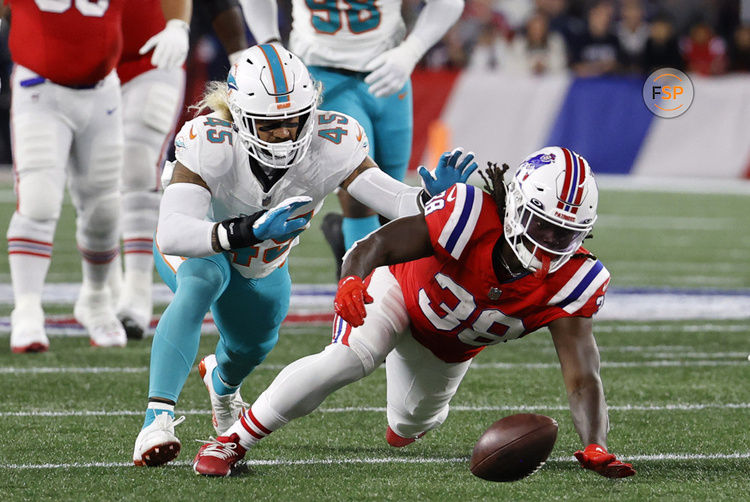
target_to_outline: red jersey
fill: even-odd
[[[116,70],[123,84],[141,74],[154,68],[150,61],[154,51],[150,51],[143,55],[139,55],[139,50],[151,37],[164,29],[166,24],[162,9],[160,0],[129,0],[128,7],[123,14],[122,25],[124,41],[122,55]]]
[[[10,5],[12,18],[9,39],[9,44],[13,61],[58,84],[70,86],[91,86],[104,78],[115,68],[122,48],[121,18],[125,0],[88,0],[84,2],[71,0],[4,0]]]
[[[499,283],[493,268],[492,255],[494,246],[503,236],[503,226],[493,199],[490,195],[473,186],[458,184],[431,200],[425,208],[425,217],[435,254],[423,259],[391,266],[391,270],[401,286],[414,337],[443,361],[460,362],[472,358],[488,345],[521,337],[538,329],[561,317],[590,317],[599,310],[611,275],[600,261],[582,256],[573,257],[558,270],[542,279],[527,274],[503,283]]]

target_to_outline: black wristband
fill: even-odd
[[[426,189],[422,189],[417,200],[421,203],[422,209],[432,197],[427,191]]]
[[[262,241],[257,238],[253,232],[253,223],[267,211],[261,211],[252,215],[224,220],[219,224],[227,231],[227,238],[231,250],[243,248],[257,244]]]

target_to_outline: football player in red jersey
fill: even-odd
[[[75,309],[76,318],[86,327],[94,346],[125,346],[126,337],[111,305],[107,277],[117,252],[119,205],[118,185],[123,159],[123,139],[122,112],[119,81],[115,69],[123,45],[121,21],[125,0],[4,0],[4,5],[12,10],[9,44],[15,67],[12,78],[12,106],[10,123],[12,132],[17,205],[7,232],[10,271],[14,290],[14,305],[10,343],[13,352],[47,351],[49,343],[45,330],[41,296],[51,258],[53,237],[61,209],[66,181],[77,213],[76,241],[82,257],[83,284]]]
[[[385,361],[387,376],[387,442],[395,447],[403,447],[443,423],[449,412],[449,403],[475,355],[489,345],[518,338],[545,326],[550,330],[559,357],[574,424],[586,448],[575,454],[583,466],[610,478],[634,475],[631,464],[622,463],[606,450],[608,417],[599,370],[599,354],[592,330],[591,316],[599,310],[610,278],[607,269],[581,245],[595,223],[598,191],[587,161],[567,148],[549,147],[530,155],[517,169],[506,189],[501,169],[491,167],[486,192],[460,183],[430,200],[424,214],[395,220],[358,243],[347,255],[335,303],[336,313],[332,343],[321,353],[302,358],[286,367],[239,421],[222,436],[202,447],[193,465],[198,474],[226,475],[249,447],[290,420],[310,413],[332,392],[367,375]]]
[[[117,69],[122,85],[124,133],[124,163],[120,185],[122,200],[121,231],[125,269],[123,282],[119,258],[110,276],[110,282],[118,317],[122,323],[128,338],[142,338],[150,322],[152,313],[152,277],[153,273],[152,240],[155,231],[160,197],[159,182],[164,154],[182,109],[185,80],[184,62],[189,49],[189,25],[193,3],[188,0],[138,0],[137,5],[133,5],[123,13],[123,26],[124,48]]]
[[[148,328],[152,317],[153,238],[156,228],[161,190],[159,178],[169,139],[182,112],[185,78],[184,62],[189,48],[189,25],[193,3],[188,0],[139,0],[138,5],[133,5],[123,13],[124,48],[117,70],[122,83],[123,115],[125,139],[124,162],[121,185],[122,199],[121,233],[123,242],[124,272],[122,277],[119,260],[109,279],[117,307],[117,314],[129,339],[141,339]],[[242,15],[236,0],[201,0],[195,7],[204,7],[232,63],[247,46]]]

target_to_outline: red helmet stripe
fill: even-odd
[[[565,206],[567,200],[568,200],[571,189],[572,179],[572,158],[571,154],[569,150],[565,148],[561,148],[564,154],[565,160],[565,176],[563,185],[562,192],[559,196],[558,208],[561,209]]]
[[[584,188],[584,182],[586,178],[586,173],[585,162],[583,158],[579,156],[577,156],[579,167],[579,180],[576,192],[576,196],[574,202],[573,201],[574,206],[580,206],[582,200]]]

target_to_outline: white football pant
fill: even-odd
[[[448,363],[439,359],[409,334],[409,320],[400,286],[387,267],[380,267],[373,275],[367,290],[375,302],[366,306],[367,316],[364,325],[354,329],[337,316],[334,324],[333,343],[320,353],[299,359],[283,369],[269,387],[258,399],[251,409],[254,416],[269,429],[274,430],[292,419],[308,414],[316,408],[334,391],[371,373],[385,361],[387,378],[387,412],[388,424],[394,432],[405,438],[413,438],[442,424],[448,415],[449,403],[472,361]]]
[[[181,67],[169,70],[154,69],[137,76],[122,86],[123,112],[125,142],[124,161],[121,180],[122,202],[122,220],[121,224],[125,270],[125,282],[118,310],[136,318],[139,324],[148,323],[151,316],[151,296],[153,261],[152,252],[152,239],[157,226],[160,195],[160,180],[163,158],[182,109],[185,81],[185,72]],[[119,266],[109,282],[116,297],[119,292]]]

